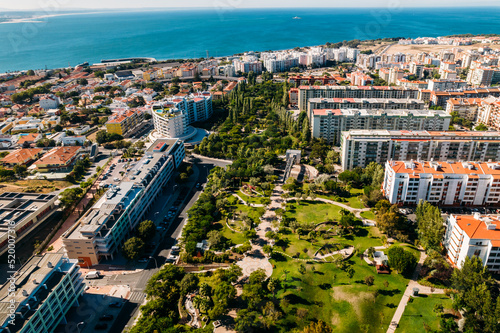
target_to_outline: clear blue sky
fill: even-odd
[[[476,1],[472,0],[359,0],[351,2],[343,0],[317,0],[312,2],[308,2],[303,0],[87,0],[83,1],[79,0],[50,0],[45,1],[35,0],[0,0],[0,8],[9,9],[19,9],[34,10],[41,9],[44,4],[59,4],[61,9],[79,8],[94,9],[127,8],[164,7],[187,8],[194,8],[198,7],[211,8],[229,7],[230,8],[259,8],[282,7],[355,7],[428,7],[463,6],[499,6],[499,0],[480,0]]]

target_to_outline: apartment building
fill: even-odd
[[[299,65],[299,59],[295,57],[288,58],[284,57],[286,58],[274,57],[276,58],[269,58],[264,60],[264,67],[267,71],[272,73],[289,71],[291,68],[296,67]]]
[[[440,206],[499,206],[500,194],[500,164],[496,162],[475,162],[399,161],[388,161],[385,165],[385,171],[383,187],[384,195],[392,204],[409,205],[416,205],[421,199]]]
[[[486,98],[482,99],[478,107],[477,116],[477,121],[495,129],[500,129],[500,98],[491,97]]]
[[[246,73],[253,72],[256,74],[261,74],[263,70],[263,64],[262,62],[258,60],[244,61],[238,59],[234,59],[236,60],[233,60],[233,65],[236,72]]]
[[[189,125],[195,122],[204,121],[210,118],[213,114],[212,101],[212,95],[208,92],[204,92],[182,97],[175,97],[153,104],[152,108],[153,120],[155,129],[162,137],[169,138],[180,138],[187,139],[192,131]]]
[[[500,160],[500,132],[458,131],[411,131],[403,130],[399,131],[385,130],[352,130],[342,133],[341,142],[341,164],[344,170],[367,166],[372,161],[383,165],[389,160],[417,160],[462,161],[478,161],[483,162]]]
[[[121,135],[125,137],[133,132],[136,127],[144,120],[144,113],[140,110],[127,110],[122,112],[118,112],[110,116],[106,124],[106,128],[108,132]]]
[[[478,117],[478,113],[479,107],[483,99],[477,98],[450,98],[447,102],[446,107],[446,111],[450,114],[453,112],[457,112],[460,117],[467,119],[471,121],[476,121]]]
[[[374,98],[397,99],[414,99],[418,98],[418,89],[400,87],[378,86],[299,86],[299,109],[303,111],[307,110],[309,99],[316,98]]]
[[[446,222],[446,229],[443,244],[447,252],[448,259],[456,268],[462,268],[463,263],[467,257],[475,256],[481,258],[484,265],[491,271],[497,272],[500,271],[500,220],[498,215],[481,215],[479,212],[472,215],[450,215]]]
[[[13,279],[16,291],[12,292],[11,279],[0,287],[0,328],[1,332],[20,333],[53,333],[58,325],[66,322],[65,316],[71,308],[79,306],[78,299],[83,293],[84,286],[83,281],[77,261],[69,259],[60,253],[49,253],[42,255],[32,257],[14,274]]]
[[[445,108],[448,100],[452,98],[485,98],[491,96],[500,97],[500,88],[485,88],[479,89],[466,90],[458,92],[448,92],[430,91],[429,100],[432,105],[440,106]],[[426,101],[421,95],[420,99]]]
[[[309,98],[307,113],[310,118],[313,110],[324,109],[365,109],[369,110],[378,109],[382,109],[393,110],[398,109],[419,110],[423,110],[425,106],[425,103],[417,99],[395,99],[373,98]]]
[[[378,109],[367,110],[363,109],[321,109],[313,111],[311,119],[311,129],[313,137],[325,139],[328,143],[339,144],[342,132],[351,130],[370,129],[403,130],[444,130],[448,129],[451,118],[445,111],[439,110],[414,110],[400,109],[396,110]]]
[[[72,166],[76,163],[77,159],[85,152],[84,148],[80,146],[64,146],[62,147],[56,147],[52,149],[48,152],[42,157],[33,163],[34,164],[28,168],[31,169],[35,169],[40,172],[51,172],[55,171],[60,172],[71,171]]]
[[[463,80],[454,80],[436,79],[432,79],[428,81],[428,84],[427,89],[431,91],[447,91],[462,90],[468,86],[467,82]]]
[[[470,85],[475,86],[490,86],[494,81],[494,77],[498,77],[497,71],[500,73],[498,69],[485,67],[477,67],[479,68],[470,69],[467,76],[467,81]]]
[[[175,139],[160,139],[153,143],[147,151],[142,159],[133,165],[131,169],[117,185],[109,189],[80,219],[75,225],[62,235],[64,250],[69,258],[78,259],[79,264],[88,267],[98,264],[102,258],[111,259],[121,250],[121,246],[137,226],[143,220],[160,193],[184,158],[185,154],[184,146],[181,140]]]
[[[56,210],[55,203],[57,199],[57,195],[27,193],[5,192],[0,194],[0,255],[4,254],[8,248],[8,240],[14,237],[16,244],[44,221],[49,216]],[[14,228],[15,234],[12,234],[11,228]]]

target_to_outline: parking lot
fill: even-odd
[[[129,169],[133,167],[137,163],[134,159],[130,158],[128,159],[119,159],[118,163],[110,165],[109,169],[102,175],[102,179],[99,186],[102,187],[108,187],[111,185],[116,185],[122,180],[124,175],[126,174]]]

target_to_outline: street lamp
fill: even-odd
[[[154,260],[155,262],[156,269],[158,269],[157,261],[156,258],[155,258],[152,256],[149,257],[149,258]]]
[[[77,324],[77,329],[79,333],[81,332],[79,327],[80,325],[84,325],[85,323],[86,322],[81,322]]]

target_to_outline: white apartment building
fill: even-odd
[[[382,165],[391,160],[416,160],[465,161],[479,161],[483,162],[500,160],[500,132],[460,131],[419,131],[367,130],[351,130],[342,133],[341,144],[341,164],[344,170],[352,169],[358,167],[366,167],[371,161]]]
[[[384,194],[391,204],[410,205],[416,205],[421,200],[442,206],[487,206],[498,205],[500,200],[500,164],[496,162],[443,162],[431,161],[427,162],[411,161],[388,161],[385,165],[385,173],[383,187]]]
[[[280,58],[274,57],[276,58],[269,58],[264,60],[264,66],[267,71],[272,73],[289,71],[291,68],[296,67],[299,65],[299,59],[297,58]]]
[[[78,298],[83,292],[84,286],[77,261],[69,259],[61,253],[48,253],[43,255],[31,257],[12,277],[16,288],[14,292],[10,291],[11,285],[10,279],[0,287],[0,328],[1,332],[20,333],[49,333],[54,331],[59,324],[66,324],[65,316],[71,307],[79,307]]]
[[[41,97],[40,96],[39,103],[40,107],[44,109],[45,110],[54,109],[58,107],[60,103],[59,99],[57,96],[50,94],[48,94]]]
[[[500,271],[500,223],[499,216],[495,215],[481,215],[479,212],[472,215],[450,215],[446,222],[446,230],[443,242],[449,260],[456,268],[461,268],[466,258],[475,256],[481,258],[484,265],[491,271],[497,272]]]
[[[461,90],[465,89],[468,85],[466,81],[462,80],[456,80],[436,79],[432,79],[428,81],[428,83],[427,90],[434,91],[452,91]]]
[[[169,138],[178,138],[189,139],[189,133],[193,132],[189,125],[195,122],[202,121],[209,119],[213,115],[212,100],[212,95],[208,92],[204,92],[182,97],[175,97],[153,104],[152,108],[153,120],[155,129],[162,137]]]
[[[371,110],[361,109],[319,109],[313,111],[310,124],[311,124],[312,137],[325,139],[328,143],[335,144],[340,144],[341,132],[350,130],[371,129],[402,130],[443,130],[448,129],[450,122],[451,116],[444,111],[440,110],[415,110],[399,109],[395,110],[385,109],[375,109]]]
[[[493,82],[494,77],[497,77],[498,74],[494,73],[499,71],[498,69],[483,67],[479,67],[474,69],[470,69],[467,76],[467,82],[471,85],[478,87],[479,86],[490,86]]]
[[[307,112],[310,117],[312,116],[312,111],[319,109],[365,109],[369,110],[376,109],[400,109],[419,110],[423,110],[425,106],[424,102],[417,99],[401,99],[369,98],[311,98],[309,100]]]
[[[117,252],[121,250],[121,246],[137,226],[144,218],[161,191],[171,178],[174,171],[181,163],[185,155],[184,145],[181,140],[169,139],[160,139],[152,144],[143,158],[132,166],[118,185],[112,187],[83,215],[77,223],[62,235],[64,250],[69,258],[78,259],[80,265],[88,267],[98,264],[101,259],[106,258],[112,259]]]
[[[395,87],[383,86],[317,86],[311,85],[309,86],[299,86],[299,109],[303,111],[307,110],[309,99],[314,98],[374,98],[397,99],[418,99],[419,90],[414,88]]]
[[[238,59],[234,59],[236,60],[233,60],[233,64],[235,71],[235,72],[248,73],[252,71],[256,74],[258,74],[262,73],[263,68],[263,64],[262,62],[258,60],[246,61]]]

